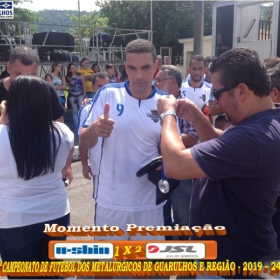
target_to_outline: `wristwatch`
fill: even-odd
[[[167,111],[163,112],[165,113],[160,114],[160,124],[162,127],[163,120],[166,116],[171,115],[173,115],[177,121],[177,119],[176,112],[174,110],[171,110]]]

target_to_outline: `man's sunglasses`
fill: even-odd
[[[212,87],[211,92],[211,93],[215,98],[218,101],[220,98],[223,92],[229,91],[230,90],[239,85],[239,83],[237,83],[232,85],[231,85],[218,90],[214,90]]]

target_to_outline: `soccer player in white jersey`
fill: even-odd
[[[102,139],[99,179],[95,191],[96,197],[95,226],[102,226],[106,224],[110,226],[119,226],[126,234],[122,236],[116,236],[96,237],[100,239],[137,240],[149,240],[152,236],[130,236],[125,230],[127,224],[135,224],[139,226],[163,226],[163,204],[156,205],[156,187],[148,180],[147,175],[140,178],[136,177],[136,172],[159,154],[158,147],[160,143],[161,128],[157,111],[157,100],[165,93],[152,86],[153,74],[157,67],[156,52],[152,42],[138,38],[127,45],[125,55],[125,69],[129,79],[125,83],[105,85],[97,94],[93,102],[91,110],[80,134],[80,145],[87,149],[94,147],[97,143],[98,139]],[[162,236],[153,236],[152,239],[164,240]]]
[[[184,96],[193,101],[202,111],[209,99],[210,95],[211,88],[210,88],[203,83],[203,76],[205,72],[205,66],[204,59],[201,55],[196,55],[191,58],[188,69],[188,73],[190,74],[190,79],[185,80],[182,84],[181,88],[181,92],[185,95]]]

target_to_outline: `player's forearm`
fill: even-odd
[[[87,166],[88,166],[88,150],[83,148],[83,146],[79,146],[79,150],[81,161],[82,166],[83,168]]]
[[[87,150],[93,147],[97,144],[98,140],[98,137],[95,132],[93,124],[90,125],[90,126],[86,128],[82,128],[82,129],[80,133],[79,146],[83,147],[81,148]]]

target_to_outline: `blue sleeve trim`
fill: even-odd
[[[104,86],[97,92],[92,101],[91,107],[85,120],[82,125],[83,128],[87,128],[88,126],[89,125],[85,125],[85,123],[90,114],[92,110],[93,106],[99,97],[100,96],[100,92],[105,89],[105,86],[107,85]]]

